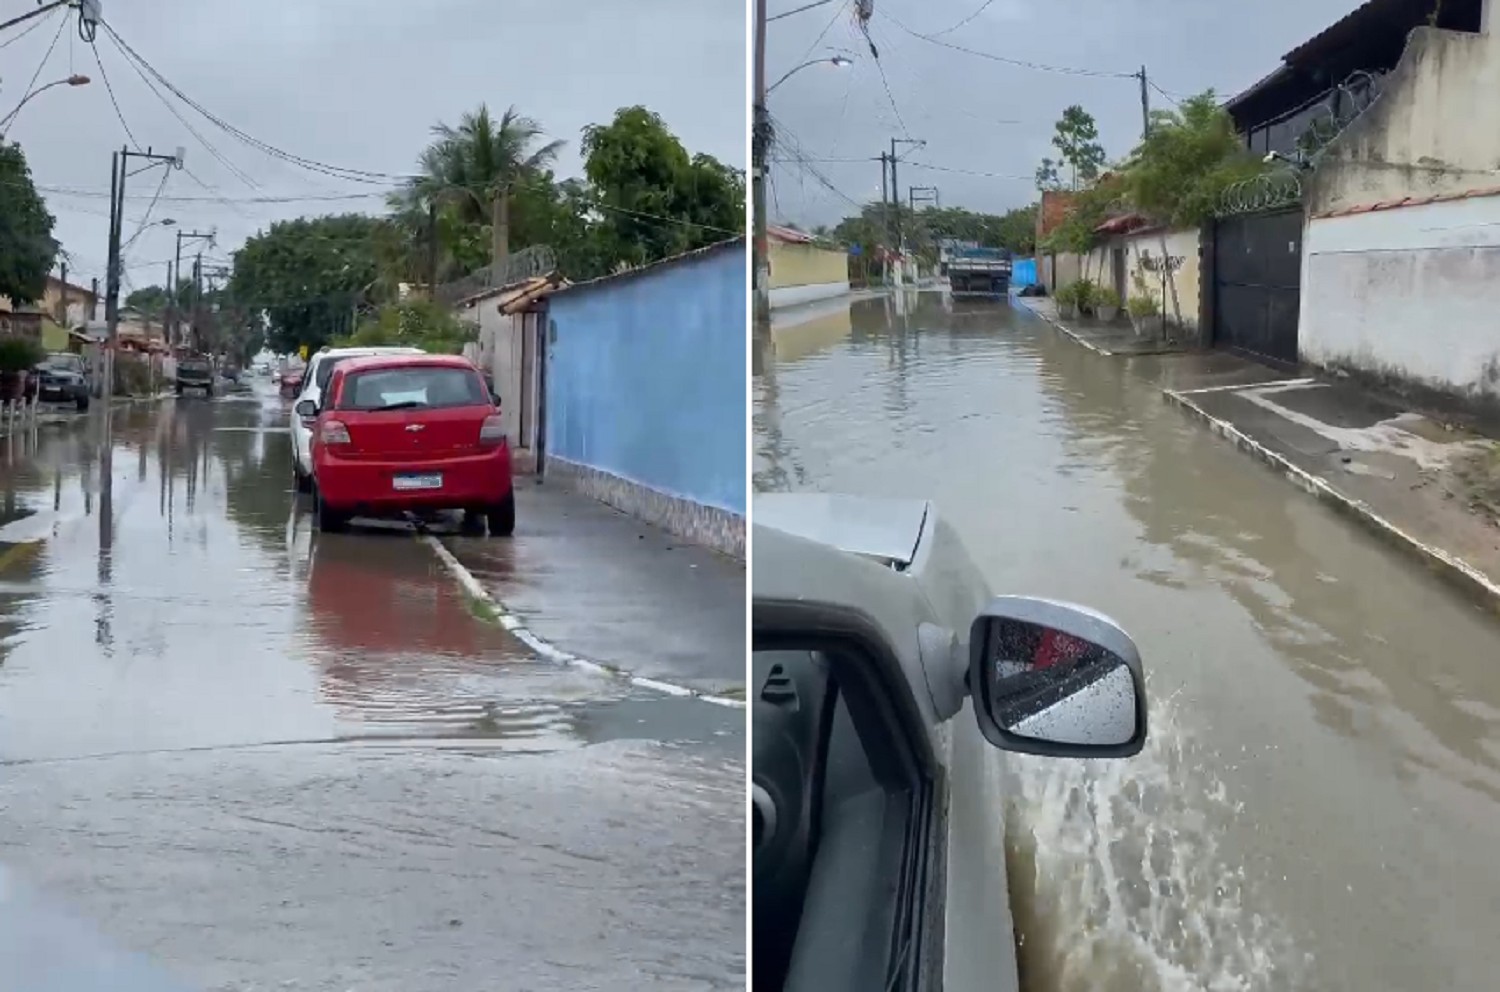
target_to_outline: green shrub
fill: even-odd
[[[0,372],[19,372],[29,370],[45,358],[45,352],[39,343],[29,338],[11,335],[2,335],[0,339]]]
[[[1157,314],[1158,310],[1155,298],[1148,295],[1131,296],[1127,304],[1127,309],[1131,316],[1140,317],[1149,317]]]

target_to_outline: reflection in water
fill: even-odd
[[[849,335],[790,361],[768,360],[754,383],[755,487],[931,497],[960,528],[995,588],[1087,602],[1120,618],[1144,650],[1153,707],[1152,737],[1143,755],[1125,763],[1011,760],[1015,804],[1008,817],[1017,921],[1031,989],[1488,988],[1500,951],[1462,939],[1473,920],[1493,919],[1500,872],[1489,855],[1500,843],[1500,672],[1500,631],[1493,619],[1162,403],[1158,389],[1215,357],[1102,359],[1001,304],[913,294],[852,304]]]

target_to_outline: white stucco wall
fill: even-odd
[[[1131,297],[1141,295],[1141,286],[1172,322],[1188,329],[1197,329],[1199,322],[1201,285],[1200,232],[1196,227],[1172,231],[1144,233],[1113,237],[1080,258],[1079,272],[1100,286],[1116,290],[1113,254],[1114,248],[1121,247],[1125,250],[1125,281],[1122,304]],[[1163,243],[1168,264],[1163,266]],[[1164,284],[1163,273],[1165,267],[1168,277]]]
[[[1422,27],[1412,31],[1400,61],[1385,82],[1383,94],[1328,147],[1318,168],[1308,180],[1306,201],[1313,215],[1391,200],[1500,186],[1500,99],[1500,29],[1493,26],[1496,0],[1486,5],[1487,33],[1472,34]]]
[[[1500,196],[1490,195],[1311,220],[1305,237],[1298,350],[1303,360],[1316,365],[1352,369],[1475,398],[1500,397]]]
[[[770,300],[772,308],[781,308],[844,295],[850,292],[849,282],[846,280],[841,282],[780,287],[770,289]]]
[[[491,374],[494,387],[501,397],[501,415],[506,433],[517,445],[528,446],[529,439],[519,438],[521,414],[523,347],[521,335],[523,317],[502,315],[492,298],[479,304],[479,340],[483,357]]]

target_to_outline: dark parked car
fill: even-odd
[[[91,393],[91,384],[88,370],[81,356],[71,353],[61,352],[50,354],[40,363],[34,367],[31,381],[38,398],[44,402],[65,402],[73,404],[80,411],[88,409]]]

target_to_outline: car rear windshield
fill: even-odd
[[[457,407],[490,404],[487,392],[477,372],[460,368],[415,366],[358,372],[346,377],[337,407],[346,410],[366,410]]]
[[[67,354],[51,354],[42,363],[49,368],[65,371],[81,372],[84,366],[79,356]]]

